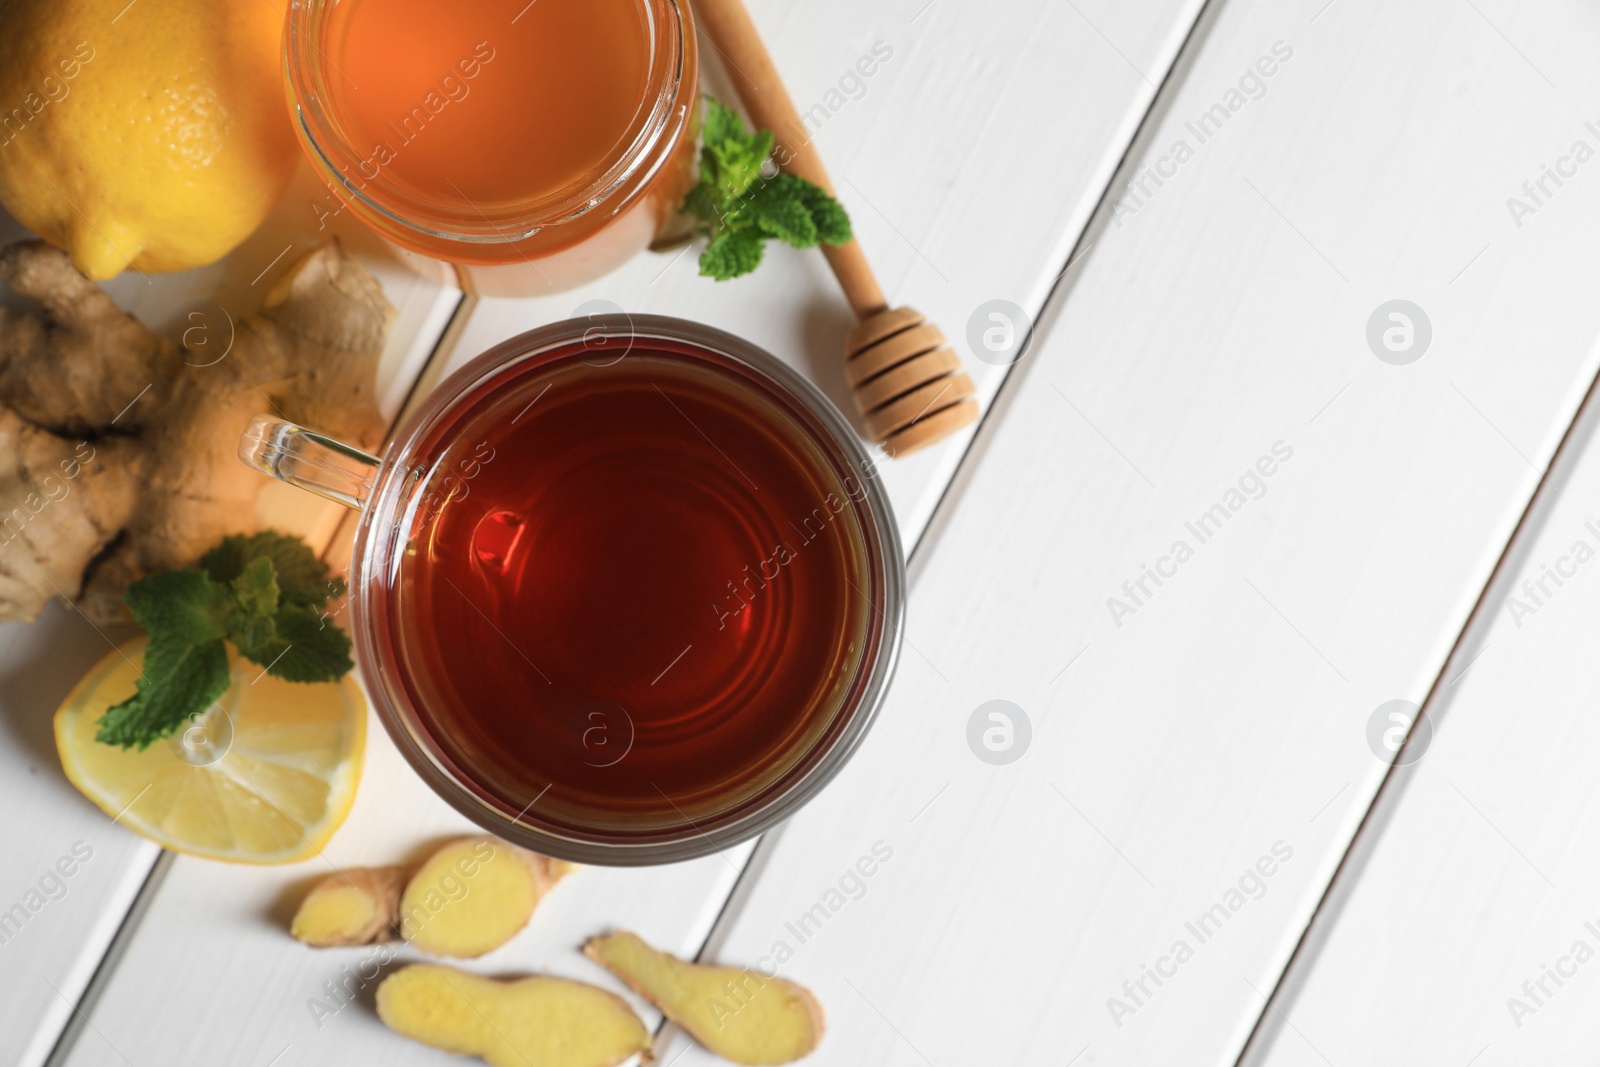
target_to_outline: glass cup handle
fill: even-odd
[[[266,415],[255,416],[239,441],[238,456],[247,465],[265,474],[355,510],[362,509],[373,490],[381,460],[363,451],[285,420]]]

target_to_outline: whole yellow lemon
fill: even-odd
[[[279,64],[284,0],[0,0],[0,201],[20,222],[69,252],[77,268],[93,280],[112,277],[128,266],[147,272],[177,271],[207,264],[225,255],[257,227],[281,195],[299,159],[283,98]]]

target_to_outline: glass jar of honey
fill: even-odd
[[[456,265],[466,286],[490,295],[524,295],[570,288],[606,273],[643,249],[674,216],[693,179],[698,110],[698,67],[691,15],[684,0],[478,0],[466,5],[439,5],[432,0],[292,0],[285,35],[286,88],[297,137],[335,200],[324,211],[349,210],[402,249]]]

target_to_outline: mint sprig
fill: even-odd
[[[696,232],[710,239],[700,259],[700,274],[721,281],[753,272],[762,260],[765,241],[774,238],[797,248],[843,244],[852,239],[851,223],[843,207],[830,194],[811,182],[786,172],[763,176],[775,143],[771,131],[751,132],[737,113],[707,96],[699,183],[687,195],[682,212],[696,217]]]
[[[350,638],[323,613],[329,601],[344,596],[345,585],[303,541],[272,531],[228,538],[201,559],[198,567],[159,571],[131,584],[123,595],[136,621],[150,635],[136,694],[108,710],[98,725],[97,741],[140,750],[176,731],[226,693],[231,683],[225,643],[232,643],[241,656],[275,676],[296,682],[333,681],[352,669]]]

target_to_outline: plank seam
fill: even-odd
[[[79,998],[72,1006],[72,1012],[45,1061],[44,1067],[63,1067],[84,1027],[89,1024],[89,1014],[111,980],[121,959],[173,862],[176,854],[163,849],[153,862],[140,887]]]
[[[953,474],[935,502],[929,521],[910,548],[907,567],[914,567],[925,554],[921,546],[937,536],[948,523],[955,502],[970,480],[998,420],[996,413],[1012,401],[1026,372],[1021,368],[1037,339],[1041,344],[1048,336],[1060,306],[1067,300],[1073,283],[1067,279],[1068,272],[1085,258],[1095,245],[1084,243],[1105,223],[1118,183],[1139,151],[1147,147],[1146,133],[1154,134],[1154,126],[1186,76],[1192,64],[1200,33],[1217,0],[1201,0],[1161,79],[1127,141],[1077,236],[1067,253],[1018,350],[1025,355],[1007,369],[989,405],[983,409]]]
[[[1400,772],[1407,768],[1403,758],[1418,735],[1417,726],[1446,695],[1441,689],[1464,650],[1469,649],[1481,626],[1486,632],[1492,625],[1491,595],[1506,574],[1512,573],[1511,561],[1525,542],[1537,537],[1535,513],[1555,503],[1567,480],[1556,476],[1569,463],[1576,463],[1582,449],[1574,446],[1582,426],[1592,418],[1600,418],[1600,410],[1591,411],[1600,392],[1600,367],[1597,367],[1583,396],[1508,537],[1436,675],[1413,722],[1349,840],[1259,1012],[1257,1019],[1234,1061],[1234,1067],[1246,1067],[1259,1042],[1262,1053],[1270,1048],[1278,1028],[1271,1027],[1270,1015],[1283,1014],[1279,1001],[1289,1006],[1298,990],[1291,987],[1311,972],[1295,970],[1303,958],[1307,967],[1313,967],[1318,946],[1312,943],[1315,937],[1327,939],[1337,919],[1338,897],[1359,882],[1357,851],[1375,846],[1382,829],[1378,822],[1392,816],[1393,810],[1380,810],[1392,791],[1396,803],[1404,786]],[[1326,913],[1328,926],[1317,928]],[[1348,872],[1354,881],[1342,882]],[[1597,427],[1585,427],[1591,435]]]

